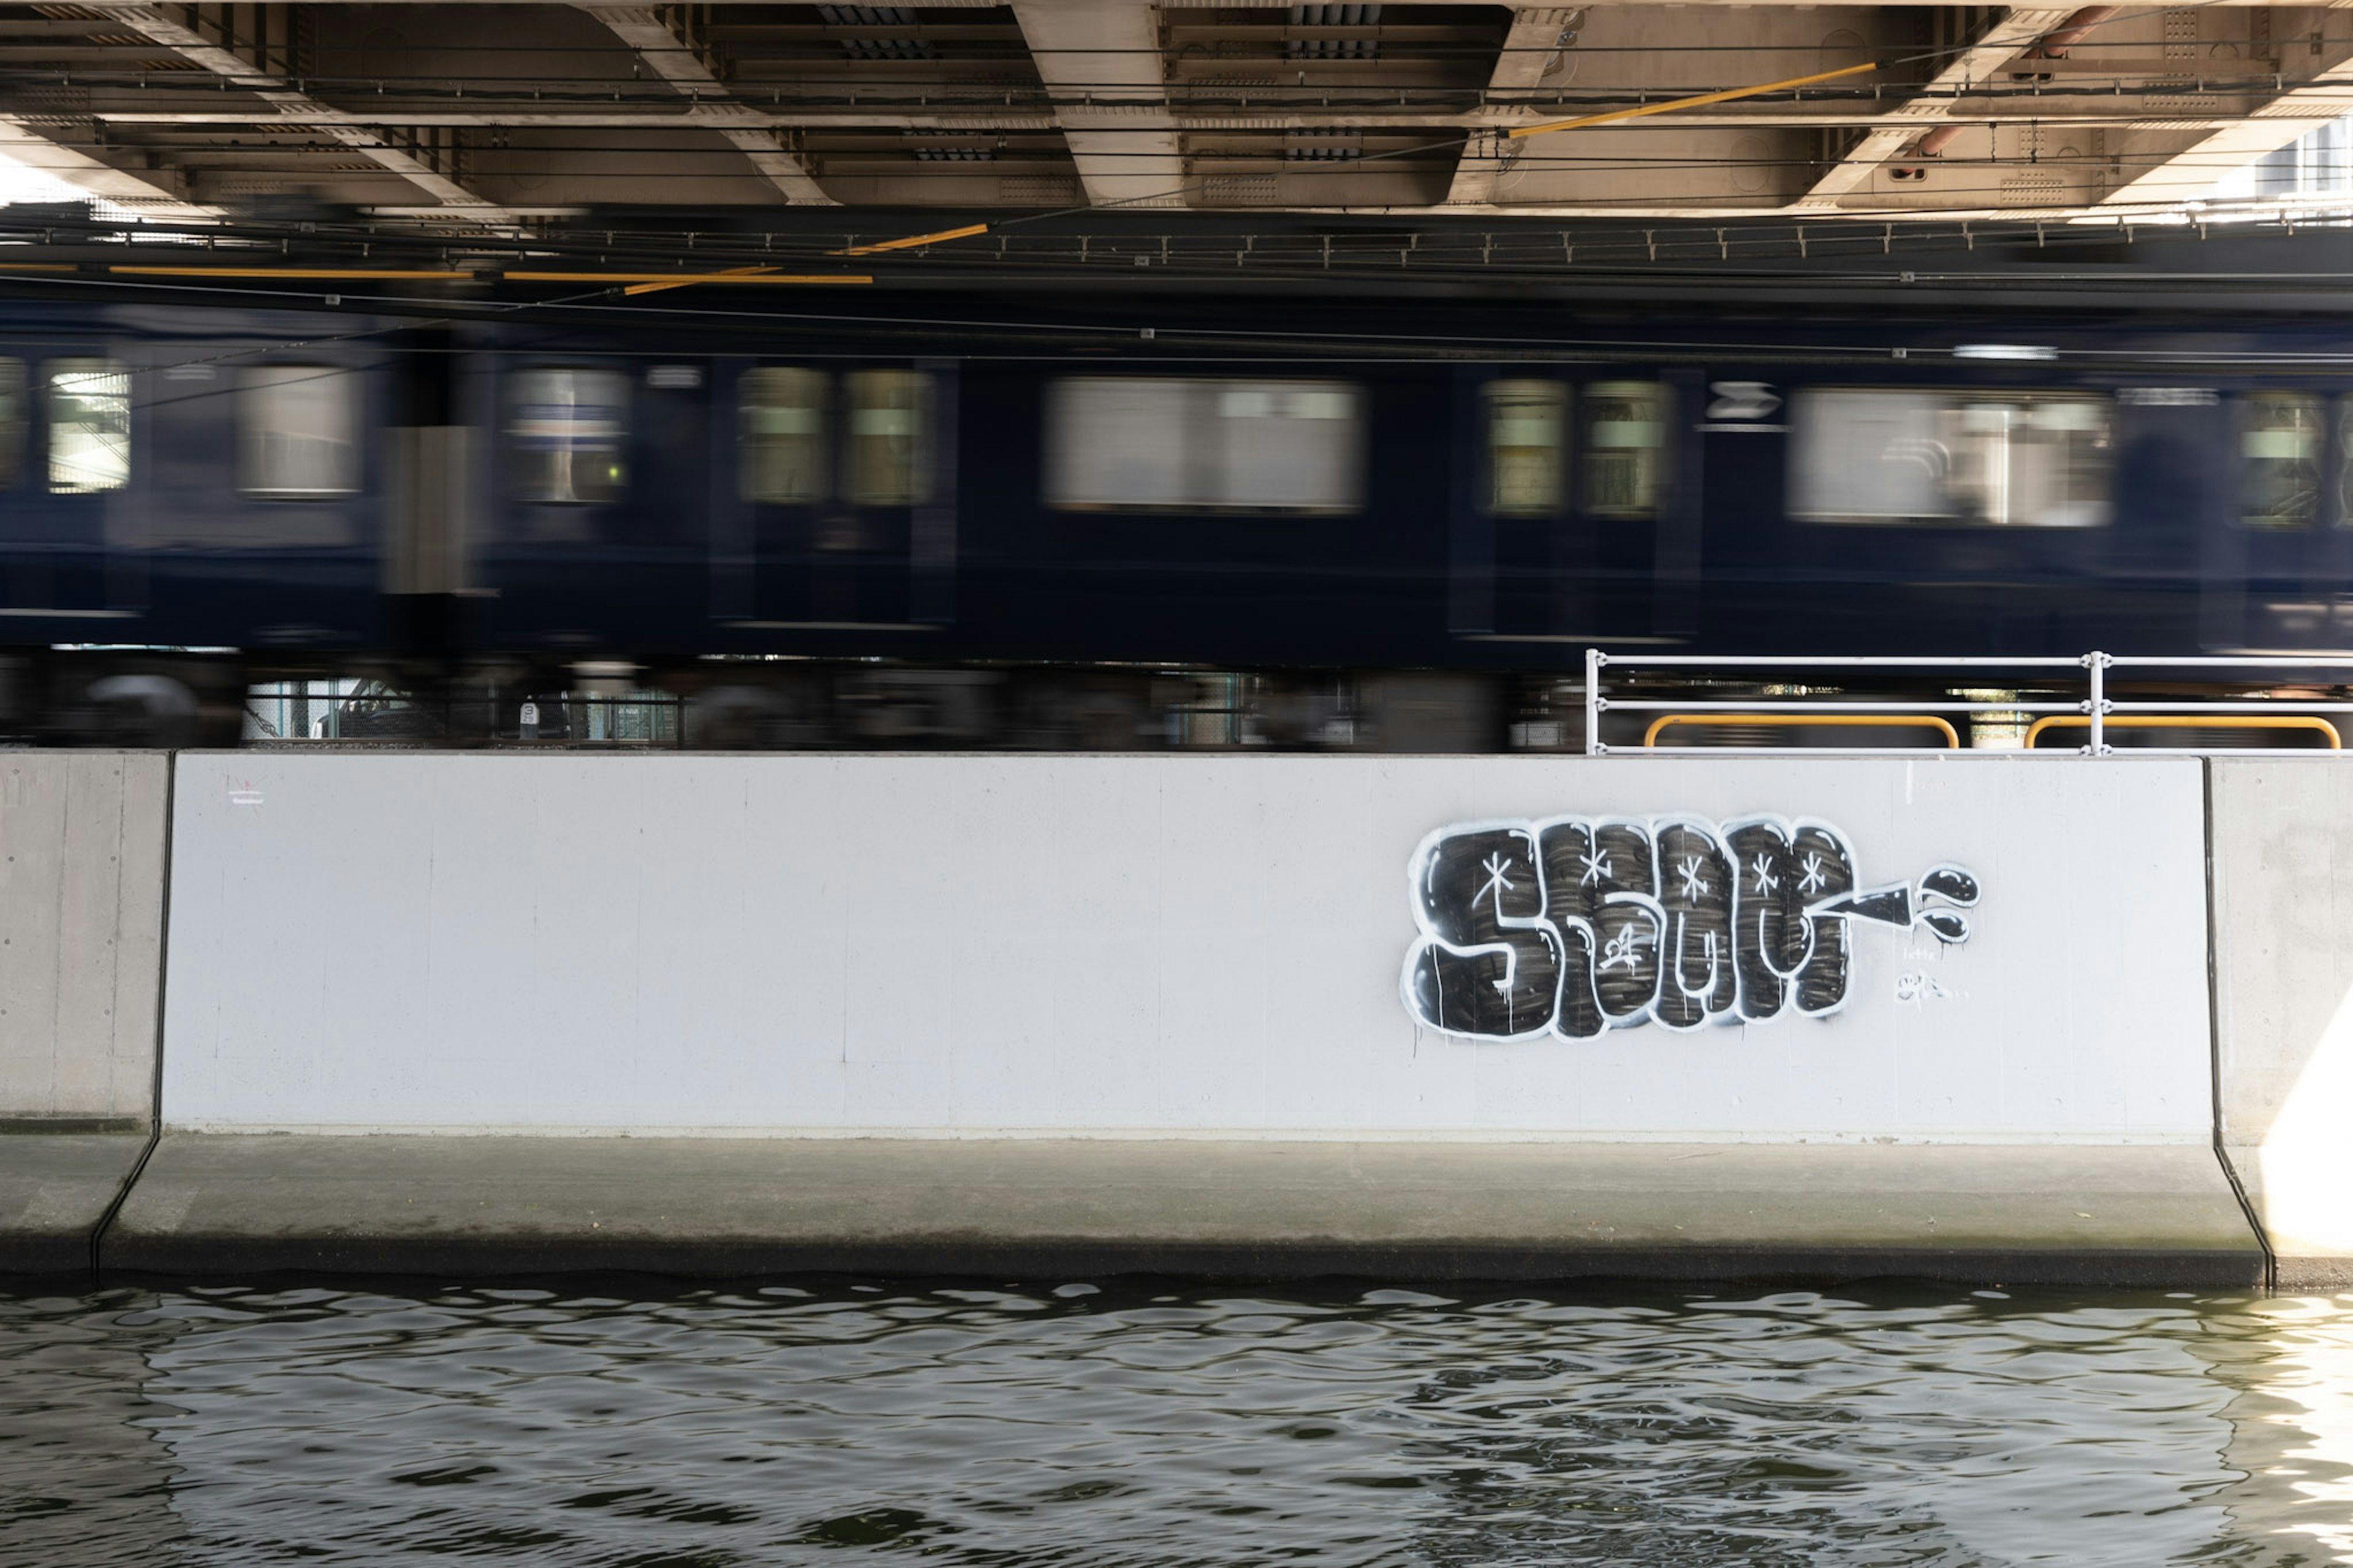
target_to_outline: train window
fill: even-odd
[[[2320,452],[2328,438],[2320,400],[2311,394],[2248,394],[2240,402],[2238,520],[2242,527],[2310,527],[2320,516]]]
[[[859,506],[919,506],[929,500],[931,483],[929,437],[933,377],[923,373],[894,370],[869,370],[851,373],[847,379],[849,408],[849,500]]]
[[[1235,382],[1219,384],[1215,390],[1208,500],[1212,506],[1317,510],[1352,510],[1357,503],[1358,478],[1356,395],[1352,387],[1319,383]]]
[[[1046,408],[1046,500],[1054,506],[1086,509],[1176,507],[1199,503],[1199,489],[1188,472],[1188,457],[1196,444],[1187,427],[1198,382],[1135,377],[1085,377],[1058,380],[1050,386]]]
[[[780,504],[811,504],[824,500],[828,485],[827,409],[831,377],[818,371],[783,367],[763,367],[745,371],[738,380],[739,429],[739,492],[744,500]]]
[[[2318,516],[2325,428],[2322,400],[2316,395],[2259,391],[2242,399],[2240,429],[2242,458],[2239,515],[2242,526],[2265,529],[2304,529],[2312,527]]]
[[[247,369],[240,374],[237,398],[239,489],[248,495],[292,499],[349,495],[359,490],[359,382],[349,372],[319,365],[268,365]]]
[[[0,489],[14,489],[19,477],[26,424],[26,368],[24,360],[0,357]]]
[[[1615,382],[1594,384],[1585,388],[1582,460],[1588,511],[1599,517],[1648,518],[1657,513],[1664,488],[1664,464],[1670,388],[1657,383]]]
[[[125,364],[100,357],[50,360],[45,367],[48,489],[54,493],[92,493],[121,489],[129,482],[131,452],[131,377]]]
[[[1359,389],[1342,383],[1082,377],[1054,383],[1048,400],[1046,499],[1056,507],[1091,509],[1262,510],[1346,512],[1360,505],[1363,426]]]
[[[567,368],[524,371],[515,376],[508,437],[517,463],[518,494],[524,500],[561,503],[607,502],[624,492],[628,401],[628,378],[615,372]]]
[[[1489,510],[1502,516],[1545,516],[1558,512],[1564,494],[1565,439],[1569,395],[1567,385],[1556,381],[1504,379],[1488,383],[1484,389],[1488,455]]]
[[[1799,392],[1794,401],[1789,512],[1802,521],[1843,523],[1918,523],[2011,527],[2089,527],[2107,523],[2112,444],[2108,404],[2104,395],[2071,393],[1820,389]]]

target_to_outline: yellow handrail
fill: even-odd
[[[1808,726],[1816,725],[1936,728],[1943,732],[1947,748],[1958,748],[1960,742],[1955,728],[1946,720],[1933,715],[1885,714],[1708,713],[1668,713],[1655,720],[1646,731],[1642,743],[1645,748],[1654,747],[1659,734],[1670,726],[1681,723],[1721,725],[1729,724],[1756,724],[1783,726]]]
[[[719,273],[688,274],[650,272],[509,269],[501,274],[508,281],[567,282],[640,285],[626,292],[654,291],[655,286],[664,288],[712,283],[765,285],[871,284],[872,276],[850,274],[785,274],[767,269],[737,269]]]
[[[2122,716],[2103,718],[2104,728],[2214,728],[2310,730],[2323,733],[2328,749],[2343,750],[2341,735],[2333,722],[2311,715],[2239,715],[2220,714],[2209,716]],[[2025,743],[2030,750],[2046,729],[2066,727],[2089,729],[2089,716],[2051,715],[2036,720],[2029,728]]]

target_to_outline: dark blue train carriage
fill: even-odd
[[[128,733],[269,674],[500,670],[512,696],[593,667],[743,710],[710,736],[840,743],[1048,732],[1100,745],[1165,737],[1168,682],[1214,671],[1324,698],[1278,740],[1362,744],[1339,714],[1351,686],[1390,693],[1393,739],[1419,703],[1446,744],[1500,743],[1510,682],[1571,672],[1588,644],[1701,651],[2008,654],[2332,649],[2353,644],[2353,410],[2333,371],[2348,344],[2333,323],[2180,312],[1892,321],[1843,310],[1746,319],[1622,311],[1605,337],[1565,309],[1535,331],[1479,301],[1423,304],[1409,343],[1366,339],[1369,306],[1292,317],[1262,301],[1191,302],[1192,338],[1041,340],[1008,327],[909,333],[875,325],[638,325],[625,319],[416,321],[396,316],[17,300],[0,307],[0,621],[18,661],[10,722],[20,734]],[[897,706],[896,730],[844,713]]]

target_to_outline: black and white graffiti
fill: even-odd
[[[1965,868],[1939,863],[1913,881],[1862,887],[1845,836],[1827,823],[1758,816],[1722,823],[1671,815],[1646,819],[1568,817],[1452,826],[1426,837],[1409,866],[1413,912],[1420,935],[1405,963],[1400,987],[1407,1009],[1423,1026],[1477,1040],[1585,1039],[1654,1020],[1669,1029],[1830,1015],[1844,1005],[1850,986],[1851,931],[1857,921],[1925,931],[1945,945],[1966,942],[1980,884]]]

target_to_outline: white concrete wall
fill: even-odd
[[[2326,759],[2217,760],[2211,765],[2220,1128],[2227,1154],[2255,1201],[2287,1275],[2316,1282],[2353,1280],[2353,767]],[[2332,1258],[2345,1266],[2317,1268],[2291,1261]]]
[[[164,902],[164,857],[169,759],[164,752],[16,752],[0,754],[0,1118],[147,1119],[152,1111]]]
[[[1618,1136],[2206,1141],[2211,1107],[2200,774],[2195,761],[1234,757],[332,755],[185,753],[179,764],[164,1117],[174,1127],[697,1129]],[[1945,860],[1971,867],[1987,888],[1966,945],[1859,928],[1852,1004],[1836,1016],[1672,1034],[1654,1025],[1578,1043],[1476,1044],[1415,1028],[1398,1000],[1398,970],[1414,935],[1404,867],[1424,834],[1452,822],[1570,813],[1821,817],[1845,830],[1865,882],[1909,879]],[[1947,994],[1896,1000],[1901,974],[1930,974]]]

